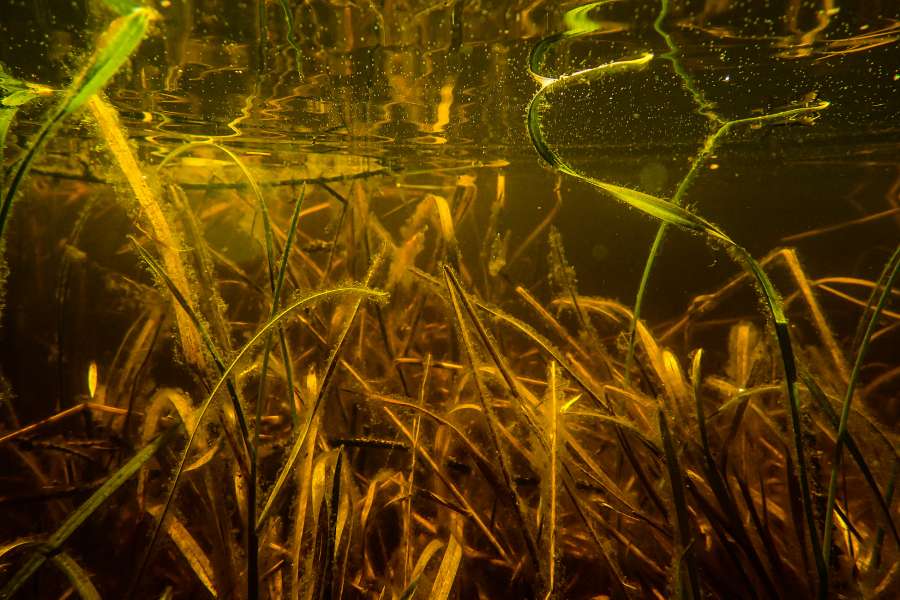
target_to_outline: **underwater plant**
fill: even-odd
[[[0,228],[7,235],[11,308],[3,312],[4,339],[35,363],[31,374],[5,356],[0,401],[0,452],[6,465],[0,485],[0,598],[48,597],[221,598],[684,598],[893,597],[900,587],[895,489],[899,466],[893,398],[900,372],[890,347],[896,341],[898,248],[888,252],[879,274],[814,273],[795,246],[761,252],[746,232],[718,225],[697,209],[713,160],[721,172],[740,167],[739,136],[760,139],[779,125],[811,124],[839,106],[810,95],[788,106],[730,117],[711,100],[676,31],[689,7],[671,2],[510,3],[505,13],[478,2],[406,3],[257,2],[239,10],[250,44],[223,41],[211,33],[233,14],[209,15],[190,3],[156,8],[109,0],[100,15],[116,14],[67,88],[58,90],[1,73],[0,140],[6,161]],[[578,148],[554,141],[550,111],[567,112],[578,91],[647,76],[667,72],[697,124],[689,158],[669,193],[628,183],[569,154]],[[527,161],[446,144],[477,118],[470,72],[482,47],[470,41],[477,22],[490,16],[511,27],[522,43],[488,63],[538,82],[510,112],[523,126]],[[583,266],[578,236],[562,219],[570,205],[607,199],[630,208],[655,226],[646,261],[632,265],[638,292],[632,305],[597,290],[616,286]],[[677,304],[651,287],[673,232],[686,232],[732,259],[732,278],[703,286],[668,320],[656,318],[652,303]],[[621,27],[619,11],[636,7],[644,21],[632,38],[616,38],[607,63],[595,57],[601,34]],[[406,77],[414,32],[443,27],[424,47],[421,78]],[[797,40],[781,51],[799,53],[827,28],[785,18]],[[802,232],[811,239],[897,215],[890,210]],[[141,85],[166,87],[141,96],[113,78],[130,59]],[[688,24],[725,35],[709,5]],[[360,103],[340,85],[352,78],[371,95]],[[514,211],[531,193],[542,206],[524,218]],[[239,108],[219,121],[214,104],[233,100]],[[225,78],[230,90],[208,102],[216,76]],[[164,45],[176,56],[168,70],[155,53]],[[684,271],[703,267],[693,256],[680,258]],[[564,29],[548,36],[544,19]],[[66,163],[69,145],[85,149]],[[176,84],[202,91],[181,96]]]

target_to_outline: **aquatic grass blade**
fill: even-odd
[[[873,334],[881,314],[890,298],[895,280],[900,269],[900,245],[898,245],[892,254],[883,272],[881,280],[876,284],[875,290],[882,286],[883,290],[875,305],[859,344],[843,400],[830,476],[825,512],[825,520],[822,545],[823,559],[827,565],[830,560],[833,516],[835,506],[838,474],[841,468],[842,452],[847,439],[850,410],[856,384]]]
[[[74,592],[83,600],[100,600],[100,596],[86,571],[67,553],[60,549],[48,556],[50,561],[68,580]],[[22,550],[28,548],[34,548],[37,554],[49,552],[44,542],[40,538],[31,537],[27,538],[21,538],[0,548],[0,558],[11,551]]]
[[[188,269],[179,252],[180,244],[157,192],[151,184],[155,183],[140,165],[130,145],[115,108],[99,95],[95,95],[89,102],[89,106],[102,138],[117,163],[131,189],[145,219],[158,243],[166,273],[175,282],[175,286],[185,294],[190,294],[191,289],[188,283]],[[188,314],[176,309],[175,316],[184,357],[200,369],[206,369],[206,357],[202,355],[201,343],[196,330],[188,320]]]
[[[871,290],[863,311],[858,323],[851,347],[852,351],[858,351],[861,346],[866,331],[871,320],[871,318],[867,320],[866,317],[872,309],[879,297],[879,282],[885,281],[889,276],[891,270],[895,268],[892,264],[892,260],[888,260],[884,265],[880,274],[874,285],[871,286]]]
[[[675,551],[677,555],[674,560],[676,573],[680,572],[682,559],[686,564],[688,575],[689,593],[687,597],[693,600],[701,600],[696,560],[693,549],[694,539],[690,532],[689,517],[684,491],[684,485],[681,472],[671,435],[666,420],[666,416],[663,410],[658,409],[658,422],[661,435],[668,475],[676,516],[676,544]],[[676,596],[684,597],[683,586],[680,582],[680,577],[676,575]]]
[[[329,599],[333,597],[335,562],[339,540],[338,520],[341,495],[341,474],[344,452],[341,446],[321,458],[316,470],[321,473],[326,470],[326,462],[331,462],[333,456],[333,465],[328,482],[323,474],[314,478],[313,505],[320,505],[319,520],[316,527],[316,551],[314,572],[317,579],[313,600]]]
[[[140,8],[141,4],[139,1],[131,0],[103,0],[104,3],[112,10],[121,16],[126,15],[136,9]]]
[[[225,369],[225,364],[201,318],[189,303],[180,289],[165,270],[146,249],[141,246],[132,236],[130,240],[141,258],[154,274],[164,283],[185,313],[203,341],[215,364],[220,375]],[[246,451],[250,452],[250,437],[245,412],[233,382],[230,379],[225,383],[240,427],[241,441],[244,445]]]
[[[886,494],[882,494],[871,470],[853,435],[848,430],[844,439],[844,443],[856,463],[875,499],[898,547],[900,547],[900,536],[889,507],[890,502]],[[819,404],[834,429],[836,434],[839,429],[840,417],[834,410],[826,394],[808,373],[804,372],[800,374],[804,385]]]
[[[876,532],[876,536],[873,545],[870,559],[868,567],[871,570],[876,570],[880,567],[883,545],[885,534],[885,530],[882,525]],[[900,460],[895,459],[893,463],[885,495],[885,502],[888,507],[891,505],[895,491],[897,479],[900,474]]]
[[[296,69],[297,74],[301,81],[303,80],[302,65],[302,51],[297,41],[294,31],[294,25],[293,12],[289,4],[288,0],[279,0],[284,16],[287,31],[286,38],[293,51]]]
[[[692,393],[694,398],[697,423],[703,458],[703,467],[707,483],[710,487],[727,520],[729,532],[742,549],[769,594],[773,597],[778,597],[778,587],[771,580],[756,552],[729,488],[712,454],[701,392],[702,378],[701,380],[702,349],[698,349],[693,356],[691,368]],[[781,572],[781,560],[771,544],[765,543],[764,547],[770,564],[776,572]]]
[[[68,116],[77,110],[92,96],[103,88],[107,82],[130,56],[146,35],[150,22],[159,17],[156,12],[149,8],[135,8],[126,15],[112,22],[101,40],[100,48],[71,88],[75,92],[62,108],[63,116]]]
[[[463,554],[462,546],[457,542],[456,538],[451,535],[449,539],[429,596],[429,600],[446,600],[449,596],[453,586]]]
[[[92,583],[88,574],[71,556],[64,552],[59,552],[50,558],[51,562],[61,571],[65,574],[70,583],[77,594],[82,600],[102,600],[97,588]]]
[[[88,499],[72,512],[59,528],[48,538],[42,551],[33,555],[6,584],[0,592],[0,600],[6,600],[12,597],[44,563],[48,558],[61,549],[63,545],[68,539],[103,503],[136,473],[141,467],[155,455],[158,450],[172,439],[181,426],[174,426],[141,449],[132,458],[109,477]]]
[[[412,571],[410,578],[410,582],[400,596],[400,600],[411,600],[415,594],[421,577],[424,571],[437,551],[445,545],[438,539],[434,539],[428,544],[419,557]]]
[[[560,462],[563,485],[572,503],[579,518],[588,530],[590,536],[599,550],[600,554],[612,573],[613,577],[613,588],[610,595],[613,598],[626,598],[630,596],[628,592],[629,585],[626,581],[620,565],[615,559],[610,545],[597,531],[589,519],[586,511],[575,492],[575,479],[566,463]]]
[[[206,590],[211,594],[213,598],[218,598],[218,594],[213,583],[213,567],[209,558],[182,522],[173,515],[170,515],[166,527],[167,533]],[[148,507],[148,512],[157,519],[162,511],[162,506]]]
[[[548,340],[527,324],[497,308],[475,299],[474,304],[496,320],[504,322],[536,343],[544,352],[561,366],[568,376],[575,380],[588,395],[596,405],[609,414],[615,416],[612,405],[604,398],[604,394],[597,392],[586,377],[582,376],[571,362]],[[667,511],[651,483],[629,440],[620,424],[616,423],[616,435],[629,463],[634,470],[644,490],[664,516]],[[608,481],[606,485],[608,490],[616,496],[627,507],[629,503],[624,499],[624,495],[616,491],[619,487]],[[439,286],[429,275],[418,273],[435,286]]]
[[[13,119],[18,111],[18,107],[4,107],[0,107],[0,166],[4,165],[4,157],[6,145],[6,138]],[[5,179],[0,176],[0,190],[5,185]]]
[[[491,404],[492,398],[481,376],[473,342],[463,316],[462,298],[464,293],[449,265],[444,265],[443,271],[446,288],[455,320],[456,327],[463,346],[475,385],[477,396],[484,415],[491,444],[500,464],[503,481],[497,492],[502,493],[512,509],[529,553],[529,557],[535,570],[535,576],[541,577],[537,546],[533,533],[527,523],[522,503],[513,484],[509,459],[504,451],[497,432],[498,424],[497,417]]]
[[[12,122],[18,111],[22,106],[39,97],[53,94],[54,90],[45,86],[20,81],[8,75],[0,64],[0,167],[4,167],[4,156],[6,148],[6,139]],[[5,189],[5,180],[6,170],[2,168],[2,175],[0,175],[0,190]]]
[[[416,578],[414,568],[412,578],[408,573],[412,543],[412,519],[415,475],[416,469],[416,460],[418,456],[418,446],[420,442],[421,424],[422,413],[417,413],[414,423],[410,465],[406,492],[408,498],[405,505],[404,524],[404,546],[404,582],[407,583]],[[421,383],[419,388],[418,405],[424,408],[432,364],[432,356],[430,352],[426,357],[423,367]]]
[[[279,326],[283,320],[299,308],[324,301],[340,295],[355,295],[377,299],[383,299],[386,293],[356,285],[348,285],[340,287],[316,291],[289,302],[277,315],[270,319],[247,340],[225,368],[204,401],[195,411],[195,426],[189,435],[188,442],[180,453],[174,476],[168,488],[162,511],[152,532],[150,540],[144,552],[144,556],[130,586],[132,592],[137,588],[172,503],[194,441],[203,424],[203,420],[217,394],[226,383],[239,362],[274,328]]]
[[[354,302],[349,316],[340,334],[337,342],[330,353],[323,376],[302,431],[295,438],[285,463],[281,468],[275,483],[270,491],[256,522],[255,526],[257,530],[261,529],[273,509],[281,491],[294,469],[294,465],[304,445],[305,441],[323,400],[329,388],[338,362],[338,358],[342,350],[354,321],[362,303],[362,296]],[[382,252],[374,259],[363,285],[368,285],[382,264],[384,253]],[[384,293],[369,291],[374,297]]]
[[[85,66],[70,85],[62,99],[42,124],[16,168],[0,205],[0,238],[3,237],[13,200],[38,153],[61,121],[81,108],[88,99],[103,88],[109,80],[130,56],[146,35],[150,22],[157,17],[157,13],[151,8],[137,8],[127,15],[115,19],[109,26],[98,42],[98,47]]]
[[[443,504],[449,509],[468,516],[477,526],[503,561],[511,561],[510,555],[494,534],[492,530],[453,482],[429,454],[428,450],[420,444],[415,447],[421,457],[428,465],[439,480],[443,483],[453,496],[460,508],[458,509],[449,504]],[[391,421],[409,442],[412,446],[414,440],[414,434],[406,428],[401,420],[388,407],[383,407],[385,413]],[[413,403],[392,402],[415,410],[417,409],[452,429],[454,427],[450,421],[443,422],[432,413]],[[473,453],[477,455],[477,447],[467,441],[470,450],[475,449]],[[455,430],[462,440],[467,440],[466,436],[461,431]],[[497,477],[486,476],[491,481],[498,481]],[[482,459],[485,463],[487,459]]]
[[[519,384],[484,325],[478,317],[471,302],[462,287],[452,268],[445,266],[444,271],[446,276],[453,287],[469,319],[472,323],[484,348],[488,351],[492,361],[500,373],[510,393],[516,401],[520,413],[536,436],[538,440],[543,440],[537,423],[531,409],[526,403],[524,390],[521,390]]]
[[[272,285],[272,307],[270,313],[270,317],[278,312],[289,258],[297,229],[299,215],[305,197],[306,187],[304,183],[299,197],[295,204],[288,230],[277,274]],[[298,418],[294,399],[293,380],[294,382],[292,362],[288,348],[286,336],[283,328],[279,328],[279,340],[286,377],[286,386],[288,390],[288,398],[289,408],[293,425],[296,426]],[[271,344],[271,335],[268,335],[264,345],[256,407],[256,424],[254,436],[254,446],[258,446],[258,434],[262,405],[265,393],[265,387]]]
[[[258,181],[241,158],[226,146],[214,142],[200,141],[185,144],[168,153],[156,168],[158,173],[176,158],[200,148],[211,148],[224,154],[239,170],[252,191],[262,216],[267,269],[270,291],[274,297],[270,316],[276,313],[279,307],[287,261],[292,243],[299,214],[306,188],[304,183],[299,201],[295,205],[295,209],[282,258],[280,270],[276,271],[275,259],[274,236],[267,204]],[[292,408],[292,418],[295,412],[293,397],[293,379],[287,341],[283,328],[278,328],[280,349],[288,380],[289,404]],[[269,359],[270,343],[267,339],[263,354],[263,366],[257,401],[256,421],[259,422],[261,406],[260,402],[265,390],[265,383]],[[256,441],[250,451],[255,452]]]
[[[709,133],[699,151],[692,161],[690,169],[680,182],[670,202],[679,207],[683,205],[686,193],[700,173],[721,139],[737,125],[746,124],[759,125],[766,122],[774,122],[791,119],[804,114],[823,110],[829,106],[829,102],[819,102],[811,105],[799,106],[782,111],[727,121],[723,120],[714,110],[714,105],[708,101],[680,60],[680,52],[671,35],[662,27],[669,13],[669,0],[661,0],[659,13],[653,24],[654,30],[664,39],[669,51],[660,57],[671,63],[673,70],[681,81],[683,87],[691,94],[697,113],[706,117],[715,128]],[[640,319],[651,272],[666,236],[669,223],[664,221],[659,225],[643,269],[635,300],[625,367],[626,379],[630,378],[631,366],[633,362],[636,324]]]
[[[546,600],[552,598],[557,590],[557,583],[556,578],[558,549],[557,545],[558,511],[558,466],[560,453],[559,432],[560,410],[559,404],[561,387],[558,380],[558,368],[556,362],[550,362],[548,385],[548,392],[550,397],[549,408],[550,418],[548,440],[549,449],[550,475],[549,489],[546,493],[549,497],[548,532],[547,550],[548,554],[548,571]]]
[[[305,456],[303,463],[295,472],[295,485],[299,488],[294,505],[290,552],[292,569],[289,582],[290,588],[289,600],[299,600],[301,590],[300,579],[302,565],[307,556],[302,553],[304,536],[306,530],[308,506],[312,492],[312,487],[315,451],[315,444],[318,433],[317,423],[314,421],[312,430],[307,437],[307,445],[304,450]]]

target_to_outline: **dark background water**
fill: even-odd
[[[541,295],[546,293],[546,231],[521,252],[521,245],[548,216],[561,232],[582,293],[612,297],[631,304],[656,224],[584,184],[546,169],[533,150],[525,126],[525,108],[537,86],[528,74],[528,52],[538,40],[565,29],[564,15],[576,2],[380,1],[291,3],[300,61],[288,42],[288,28],[279,2],[172,1],[155,3],[161,17],[133,57],[106,89],[144,160],[150,165],[184,142],[211,139],[236,150],[266,185],[384,170],[387,175],[368,179],[374,210],[389,214],[404,191],[432,185],[450,197],[461,181],[476,188],[471,218],[459,226],[465,253],[478,260],[500,175],[507,186],[498,232],[507,238],[505,275]],[[717,114],[732,120],[825,99],[832,104],[813,121],[740,128],[725,138],[687,195],[687,203],[760,257],[783,244],[797,247],[809,277],[875,277],[898,237],[900,98],[900,6],[895,2],[709,2],[672,2],[664,27],[680,50],[679,61]],[[548,68],[559,74],[653,51],[657,56],[646,69],[610,76],[551,97],[543,118],[548,139],[569,162],[595,178],[670,197],[708,132],[707,122],[666,59],[666,41],[653,27],[660,3],[625,0],[603,4],[590,13],[599,29],[551,52]],[[68,237],[83,199],[110,192],[91,126],[75,119],[50,143],[34,175],[37,193],[18,204],[17,213],[35,209],[45,216],[38,228],[20,214],[14,219],[11,243],[26,268],[13,264],[6,320],[22,346],[38,324],[52,321],[55,263],[61,255],[57,240]],[[2,1],[0,60],[14,77],[63,88],[113,15],[99,2]],[[697,238],[678,233],[670,236],[651,282],[645,315],[657,323],[681,314],[693,296],[714,289],[739,271],[726,255]],[[109,257],[104,266],[114,270],[124,251],[125,221],[113,215],[81,242],[86,252]],[[222,163],[185,162],[174,177],[194,187],[229,179]],[[47,105],[37,103],[22,111],[11,132],[7,161],[27,139]],[[70,317],[86,346],[108,347],[102,339],[122,334],[114,327],[96,332],[87,313]],[[6,350],[12,373],[26,373],[49,349],[37,343],[31,352]],[[828,297],[835,321],[851,323],[859,313],[849,302]],[[211,231],[240,255],[240,246],[254,244],[234,228]],[[791,237],[874,215],[868,222],[801,238]],[[81,186],[79,194],[53,198],[60,186]],[[245,248],[248,261],[259,252]],[[848,288],[862,299],[866,290]]]

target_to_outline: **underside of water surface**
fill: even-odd
[[[197,598],[260,599],[895,598],[900,596],[900,502],[895,501],[900,415],[900,4],[887,0],[619,0],[557,2],[540,0],[0,0],[0,587],[0,598]]]

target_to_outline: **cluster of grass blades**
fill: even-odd
[[[778,346],[785,378],[786,397],[790,415],[805,518],[818,579],[818,597],[828,597],[828,567],[831,548],[834,501],[848,415],[859,364],[865,351],[865,343],[861,347],[847,389],[840,422],[825,511],[825,522],[821,541],[815,515],[804,448],[800,406],[797,395],[797,367],[782,299],[762,267],[745,249],[730,238],[722,229],[683,207],[685,196],[700,171],[721,140],[733,129],[743,125],[779,121],[822,110],[830,105],[826,101],[763,115],[726,121],[717,115],[679,62],[677,46],[663,28],[668,12],[668,0],[662,0],[660,12],[653,27],[664,39],[670,51],[661,57],[668,60],[697,105],[697,110],[713,123],[712,129],[671,199],[667,201],[644,193],[597,179],[570,166],[546,141],[541,126],[541,108],[547,94],[559,92],[569,86],[599,80],[613,71],[638,70],[655,58],[650,52],[637,58],[622,60],[553,77],[543,74],[545,54],[554,46],[569,38],[590,34],[599,27],[588,17],[588,12],[614,0],[600,0],[569,11],[566,20],[569,30],[536,44],[529,59],[529,70],[541,87],[531,100],[527,112],[528,130],[533,144],[539,155],[553,168],[587,183],[660,222],[639,286],[631,325],[626,363],[626,377],[630,377],[640,313],[652,268],[670,226],[705,236],[712,242],[726,248],[734,260],[756,280],[759,293],[767,308]],[[881,300],[885,300],[890,293],[896,260],[893,256],[885,271],[886,284]],[[875,309],[864,339],[871,335],[879,311]],[[698,593],[695,570],[691,569],[691,589],[694,596]],[[660,426],[665,432],[665,421],[661,414]]]
[[[0,227],[0,296],[4,296],[6,276],[5,249],[5,233],[13,203],[38,154],[62,122],[83,108],[84,104],[100,91],[129,57],[146,35],[151,22],[156,18],[156,12],[127,0],[107,0],[106,4],[120,16],[111,22],[98,41],[95,51],[65,90],[60,93],[57,102],[44,118],[38,130],[27,144],[25,152],[17,161],[8,177],[3,161],[9,128],[20,107],[41,96],[52,96],[55,92],[47,86],[15,80],[0,69],[0,91],[3,95],[0,105],[0,163],[3,167],[3,175],[0,179]],[[0,299],[0,316],[3,311],[3,303]]]
[[[112,159],[91,191],[92,205],[80,212],[62,251],[78,268],[60,269],[65,304],[114,304],[130,322],[103,360],[59,361],[60,369],[86,369],[87,394],[67,396],[47,415],[19,423],[27,408],[4,396],[0,446],[14,490],[0,489],[0,509],[7,511],[0,548],[0,598],[77,596],[83,598],[432,598],[789,598],[831,594],[888,598],[898,591],[900,541],[892,502],[899,463],[894,434],[870,411],[900,372],[873,359],[895,335],[900,316],[892,310],[900,252],[895,250],[878,279],[809,278],[792,249],[780,249],[756,261],[721,228],[683,207],[703,163],[735,127],[783,121],[826,108],[825,102],[743,120],[721,121],[679,63],[677,47],[665,31],[667,2],[656,21],[669,61],[710,123],[710,133],[673,198],[666,200],[594,178],[571,167],[545,139],[540,114],[546,95],[620,71],[639,77],[651,54],[551,78],[542,72],[545,57],[558,43],[594,32],[597,1],[565,13],[567,31],[538,43],[530,57],[531,72],[542,86],[528,107],[527,125],[538,154],[560,174],[578,179],[661,222],[634,307],[581,293],[560,232],[545,218],[507,260],[512,263],[526,245],[548,243],[548,286],[532,290],[483,253],[467,248],[476,197],[494,201],[487,237],[496,238],[508,175],[494,165],[462,184],[455,174],[436,172],[354,180],[336,172],[324,180],[266,187],[269,165],[231,140],[188,140],[152,164],[135,151],[113,105],[98,92],[146,31],[147,10],[109,1],[120,15],[107,39],[122,41],[117,52],[97,50],[87,74],[79,77],[15,166],[19,177],[4,198],[27,195],[21,180],[60,120],[87,105],[102,154]],[[652,265],[669,227],[699,234],[726,248],[742,269],[734,279],[694,300],[676,321],[655,329],[639,318]],[[862,315],[852,344],[831,329],[822,294],[860,305]],[[752,323],[759,315],[723,311],[731,295],[750,289],[762,297],[771,336]],[[119,245],[111,250],[85,242],[81,231],[107,226],[110,213],[120,217]],[[18,95],[3,110],[55,92],[3,78],[3,89]],[[75,293],[81,271],[102,268],[109,285]],[[197,163],[208,169],[208,182],[180,182],[177,175]],[[215,228],[225,227],[251,249],[235,254]],[[697,346],[722,333],[724,349]],[[783,299],[769,279],[783,269]],[[789,331],[788,314],[812,333]],[[20,206],[27,207],[44,200],[36,190]],[[849,289],[870,289],[868,300],[841,290]]]
[[[38,572],[40,589],[61,584],[86,598],[115,596],[127,583],[111,581],[77,535],[79,529],[121,511],[132,528],[143,522],[138,555],[126,571],[145,574],[132,585],[134,597],[153,597],[172,592],[213,597],[307,598],[373,596],[445,598],[512,593],[522,597],[733,597],[810,595],[816,588],[806,577],[804,520],[786,434],[769,344],[749,323],[733,322],[727,369],[707,374],[705,353],[697,350],[687,371],[658,335],[638,324],[637,376],[626,377],[625,354],[605,351],[608,338],[629,329],[634,312],[612,300],[579,296],[574,277],[556,279],[555,301],[545,305],[522,287],[517,294],[536,317],[532,324],[485,300],[473,283],[473,267],[451,255],[462,216],[447,199],[423,194],[408,219],[433,223],[417,257],[405,250],[419,234],[410,228],[410,240],[396,239],[367,202],[359,183],[327,191],[316,185],[270,202],[272,238],[281,249],[274,292],[319,280],[330,259],[333,278],[358,278],[364,286],[335,286],[276,302],[263,251],[256,277],[262,284],[241,293],[260,296],[255,311],[262,324],[225,356],[207,314],[175,283],[161,258],[135,237],[132,249],[158,282],[176,344],[182,343],[174,311],[185,311],[216,370],[197,396],[173,389],[133,403],[148,443],[117,469],[47,537],[18,538],[2,554],[11,568],[2,597],[23,593]],[[861,434],[856,405],[850,405],[844,443],[865,477],[854,475],[834,495],[841,544],[872,545],[861,562],[873,564],[896,553],[889,492],[878,491],[883,472],[868,463],[885,441]],[[842,377],[835,366],[797,384],[825,407],[813,421],[818,436],[838,438],[841,405],[832,394]],[[0,444],[39,443],[45,433],[79,414],[91,414],[96,427],[123,418],[124,408],[87,404],[5,434]],[[306,257],[300,249],[331,234],[304,219],[340,206],[333,194],[354,198],[333,256]],[[876,283],[864,330],[881,326],[896,260]],[[590,325],[600,345],[587,347],[560,317],[565,312]],[[739,282],[705,296],[695,319],[706,318]],[[281,329],[293,350],[288,367],[275,347]],[[876,492],[887,510],[873,515],[859,507]],[[381,247],[361,273],[352,258]],[[331,315],[314,302],[344,296]],[[266,402],[257,408],[262,372],[267,371]],[[235,270],[208,248],[219,272]],[[248,551],[258,554],[255,581],[247,581],[253,569]],[[168,360],[166,350],[151,353],[154,361]],[[370,287],[391,287],[391,299]],[[247,491],[256,479],[259,502]],[[102,543],[115,547],[122,542],[112,535]],[[799,271],[798,290],[811,285]],[[284,394],[290,367],[294,389]],[[380,306],[361,301],[367,298],[388,300]],[[58,581],[44,561],[61,569]],[[243,413],[247,430],[232,421]],[[252,193],[245,204],[261,210]],[[106,502],[116,492],[119,509]],[[137,488],[127,482],[140,473]]]

